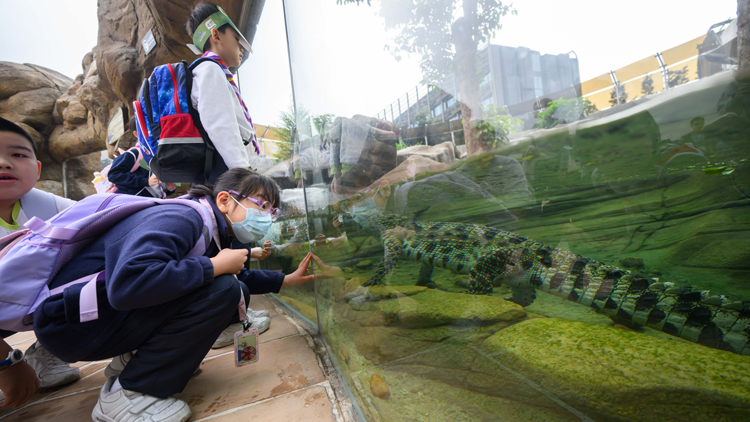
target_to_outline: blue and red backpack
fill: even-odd
[[[202,126],[197,110],[193,108],[191,100],[191,91],[193,79],[192,70],[202,62],[212,60],[208,58],[199,58],[190,65],[185,61],[157,66],[149,78],[144,79],[137,101],[133,103],[137,125],[138,142],[141,146],[145,159],[151,170],[163,183],[192,183],[208,179],[211,172],[215,148]]]

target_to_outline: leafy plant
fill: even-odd
[[[598,111],[597,107],[587,99],[577,98],[565,99],[561,98],[557,100],[550,102],[546,109],[540,112],[538,118],[535,128],[552,128],[560,124],[565,124],[580,120],[592,113]]]
[[[422,145],[422,143],[420,142],[418,142],[412,145],[409,145],[404,142],[402,138],[399,137],[399,141],[396,144],[397,151],[398,150],[402,150],[407,148],[411,146]]]
[[[278,149],[276,153],[271,156],[278,162],[291,158],[293,154],[293,148],[298,132],[298,128],[297,121],[309,122],[309,113],[302,105],[298,109],[298,116],[295,116],[294,105],[290,103],[288,107],[287,111],[282,111],[279,116],[280,122],[275,125],[279,128],[276,131],[277,135],[281,141],[278,145]]]
[[[507,111],[506,107],[498,107],[494,105],[488,105],[483,107],[483,112],[485,120],[474,125],[477,131],[478,136],[484,144],[492,147],[496,146],[500,143],[507,143],[510,135],[517,132],[523,128],[523,122],[519,119],[512,117]]]

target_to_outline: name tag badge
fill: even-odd
[[[235,367],[240,367],[257,362],[259,358],[258,347],[258,328],[252,328],[247,331],[248,332],[242,331],[235,333],[234,340],[235,362]]]

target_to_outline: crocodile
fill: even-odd
[[[726,297],[675,285],[637,274],[566,251],[553,248],[515,233],[476,224],[413,221],[398,215],[372,216],[362,227],[378,231],[385,253],[378,264],[373,275],[364,285],[388,284],[388,279],[401,258],[422,263],[416,284],[428,286],[434,267],[468,275],[468,294],[491,294],[495,283],[510,285],[512,293],[511,300],[522,306],[529,306],[535,298],[535,291],[540,290],[589,307],[610,317],[613,321],[633,328],[648,327],[706,346],[725,350],[744,355],[750,355],[750,301],[729,301]]]

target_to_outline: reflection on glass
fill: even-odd
[[[316,297],[311,285],[289,290],[279,297],[312,321],[317,321],[361,414],[368,420],[622,420],[742,420],[750,417],[750,301],[750,251],[749,86],[736,75],[736,22],[701,21],[692,38],[677,38],[657,55],[635,43],[631,63],[594,64],[590,39],[535,45],[533,50],[522,45],[499,45],[487,36],[514,17],[514,9],[498,2],[348,1],[312,2],[285,0],[295,102],[290,184],[283,192],[284,217],[274,225],[275,265],[291,265],[312,249],[319,273]]]

